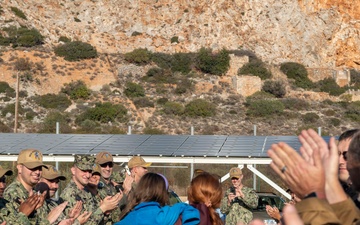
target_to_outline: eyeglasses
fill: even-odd
[[[345,152],[338,152],[339,156],[341,156],[341,154],[346,162],[347,160],[347,151],[343,151]]]
[[[109,163],[100,164],[100,167],[105,168],[108,166],[111,168],[113,167],[113,163],[111,162],[107,162]]]

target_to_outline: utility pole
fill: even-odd
[[[17,71],[16,78],[16,93],[15,110],[15,116],[14,129],[14,133],[17,133],[18,116],[18,112],[19,98],[19,71]]]

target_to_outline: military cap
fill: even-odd
[[[0,167],[0,177],[3,177],[4,175],[11,176],[13,173],[13,171],[9,169],[4,169],[1,165]]]
[[[111,154],[109,152],[103,151],[101,152],[100,152],[96,155],[96,159],[95,162],[100,165],[108,162],[113,162],[113,158]]]
[[[55,166],[51,165],[45,165],[47,166],[47,170],[45,167],[42,171],[42,177],[48,180],[58,179],[61,180],[66,180],[66,177],[61,175],[57,168]]]
[[[101,171],[100,167],[96,162],[94,165],[93,163],[92,174],[99,174],[101,177]]]
[[[74,165],[81,170],[85,171],[86,170],[93,170],[93,167],[95,163],[95,158],[93,156],[87,155],[75,155],[75,160]]]
[[[147,168],[148,167],[152,164],[151,163],[147,163],[142,157],[138,156],[135,156],[133,157],[129,160],[128,165],[129,168],[133,168],[138,166]]]
[[[34,149],[23,149],[19,154],[17,160],[17,164],[22,165],[23,165],[28,168],[31,169],[41,166],[44,167],[46,167],[44,163],[43,165],[43,157],[42,153],[38,150]]]
[[[125,179],[125,176],[126,172],[125,168],[120,166],[116,164],[114,164],[114,168],[112,173],[111,176],[111,180],[112,180],[118,183],[123,183]]]
[[[242,174],[242,173],[241,169],[237,167],[232,167],[234,168],[231,168],[229,172],[230,174],[230,178],[236,177],[234,178],[240,178]]]

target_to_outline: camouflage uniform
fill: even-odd
[[[8,201],[6,205],[6,209],[8,212],[4,219],[9,223],[6,224],[23,224],[23,222],[18,220],[20,219],[24,220],[24,225],[27,222],[23,216],[27,217],[23,213],[19,213],[18,209],[20,205],[20,201],[25,201],[29,197],[29,193],[21,183],[17,179],[7,187],[4,192],[4,199]],[[27,218],[31,225],[46,225],[51,223],[47,219],[48,215],[45,210],[41,209],[45,206],[43,204],[38,210],[34,210]],[[15,221],[12,221],[12,217],[16,217],[13,215],[18,215]]]
[[[247,224],[252,220],[253,216],[252,212],[250,211],[252,208],[256,208],[258,204],[258,196],[254,190],[250,188],[243,186],[241,190],[245,197],[244,198],[238,197],[235,198],[233,202],[232,201],[229,207],[228,204],[228,197],[227,197],[230,192],[230,188],[226,191],[225,196],[222,200],[220,208],[222,213],[227,215],[226,216],[226,225],[235,225],[238,223],[237,222],[241,221],[246,224]]]
[[[68,201],[68,207],[66,210],[66,214],[68,214],[71,208],[73,208],[78,200],[81,200],[83,203],[83,208],[81,212],[82,214],[86,211],[88,212],[92,212],[92,214],[89,219],[85,224],[88,225],[96,225],[101,223],[104,217],[104,214],[100,208],[99,209],[100,203],[89,191],[85,190],[87,189],[81,190],[79,189],[76,184],[73,180],[71,180],[65,189],[61,192],[61,197],[64,201]]]
[[[44,203],[44,207],[39,208],[42,210],[45,210],[47,214],[51,212],[51,210],[52,210],[64,201],[61,198],[57,201],[56,201],[52,199],[46,199]],[[68,219],[68,218],[63,211],[58,218],[53,224],[58,224],[63,220]],[[80,225],[79,221],[77,220],[76,220],[71,224],[76,225]],[[68,206],[67,207],[68,209]]]
[[[114,186],[112,182],[110,181],[107,185],[105,181],[101,176],[98,189],[98,197],[100,200],[100,201],[106,197],[107,196],[113,196],[117,194],[118,193]],[[106,225],[111,225],[119,221],[120,219],[120,214],[121,212],[120,207],[118,207],[111,211],[110,215],[105,216],[104,220]]]

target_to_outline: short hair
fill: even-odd
[[[347,169],[349,172],[351,181],[353,186],[356,191],[360,191],[360,178],[359,180],[360,174],[360,131],[354,135],[350,143],[348,150]]]
[[[339,142],[344,140],[351,139],[352,139],[357,132],[360,131],[359,129],[350,129],[352,130],[347,130],[340,135],[338,139]]]

